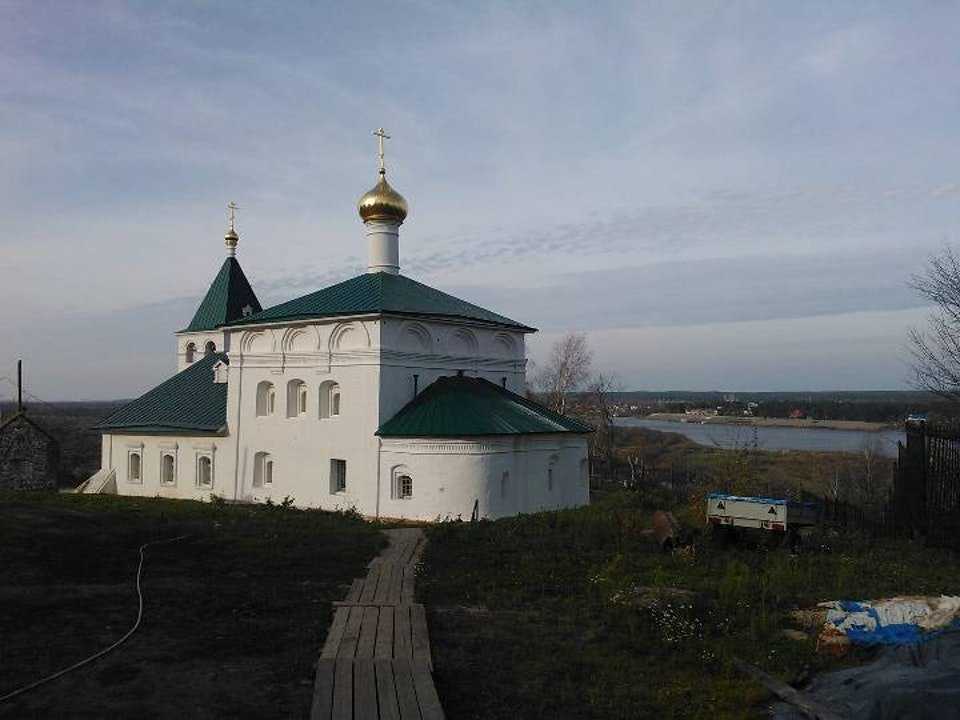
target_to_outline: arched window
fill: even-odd
[[[333,381],[326,381],[320,385],[320,418],[325,419],[339,416],[341,411],[341,395],[339,385]]]
[[[137,483],[142,482],[142,473],[141,469],[142,463],[142,459],[139,451],[129,452],[128,461],[128,482],[133,482]]]
[[[256,404],[256,416],[267,416],[274,414],[275,404],[275,390],[273,384],[267,381],[262,381],[257,385]]]
[[[307,412],[307,387],[304,381],[297,379],[289,381],[287,385],[287,417],[292,418]]]
[[[509,483],[510,475],[509,471],[504,471],[501,477],[500,490],[501,498],[507,498],[509,493]]]
[[[271,486],[273,481],[273,460],[269,453],[265,452],[257,452],[254,457],[254,474],[253,483],[254,487],[258,487]]]
[[[216,352],[216,344],[212,341],[208,341],[205,346],[204,352],[205,356],[210,356]]]
[[[169,453],[164,453],[161,458],[161,476],[160,480],[161,484],[170,485],[175,484],[176,476],[175,478],[176,462],[174,455]]]
[[[185,351],[185,360],[187,364],[191,364],[195,361],[196,347],[195,343],[191,342],[186,345]]]
[[[203,488],[208,488],[212,487],[213,481],[213,469],[211,457],[203,455],[198,457],[197,462],[197,486]]]

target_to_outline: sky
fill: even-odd
[[[531,360],[542,363],[551,343],[567,331],[587,332],[598,370],[616,375],[625,389],[814,390],[907,388],[910,376],[905,334],[930,314],[907,284],[935,252],[956,241],[960,203],[960,4],[944,2],[383,3],[57,2],[0,0],[0,398],[11,396],[16,357],[24,358],[29,392],[44,400],[121,398],[140,394],[175,371],[175,331],[185,326],[222,262],[227,201],[238,202],[239,260],[265,306],[295,297],[366,270],[366,244],[355,201],[376,181],[376,127],[387,128],[387,175],[411,206],[400,236],[402,273],[541,329],[527,341]]]

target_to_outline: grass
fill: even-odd
[[[331,618],[330,600],[341,598],[350,579],[363,575],[365,565],[385,541],[378,528],[351,514],[287,509],[275,506],[242,506],[106,496],[0,493],[0,542],[3,577],[0,594],[0,695],[88,656],[119,638],[134,621],[137,607],[133,582],[140,543],[187,533],[185,541],[148,549],[144,572],[145,615],[140,630],[127,644],[98,662],[23,696],[18,702],[0,705],[0,717],[305,717],[309,708],[314,662]]]
[[[560,717],[565,718],[764,718],[764,691],[732,670],[728,660],[736,655],[792,682],[827,666],[828,661],[816,655],[813,640],[800,642],[782,637],[789,610],[829,599],[878,597],[901,593],[960,593],[960,558],[903,542],[873,544],[855,537],[819,538],[820,547],[798,556],[758,547],[721,548],[702,537],[691,549],[664,556],[644,533],[651,514],[634,493],[619,492],[581,509],[521,516],[492,522],[443,524],[431,528],[418,590],[429,607],[438,689],[450,718]]]

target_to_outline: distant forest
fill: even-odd
[[[657,412],[680,413],[697,409],[715,409],[722,415],[739,416],[750,414],[757,417],[784,418],[799,416],[825,420],[847,420],[892,423],[901,422],[911,415],[926,415],[933,419],[956,417],[960,413],[956,404],[923,391],[853,391],[831,392],[746,392],[630,391],[610,393],[610,400],[616,407],[618,415],[645,415]]]

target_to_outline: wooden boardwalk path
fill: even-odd
[[[366,577],[354,580],[345,600],[335,603],[335,614],[318,661],[310,720],[441,720],[445,718],[433,681],[430,647],[424,606],[414,602],[414,572],[425,539],[421,529],[385,530],[391,541],[387,549],[370,563]]]

